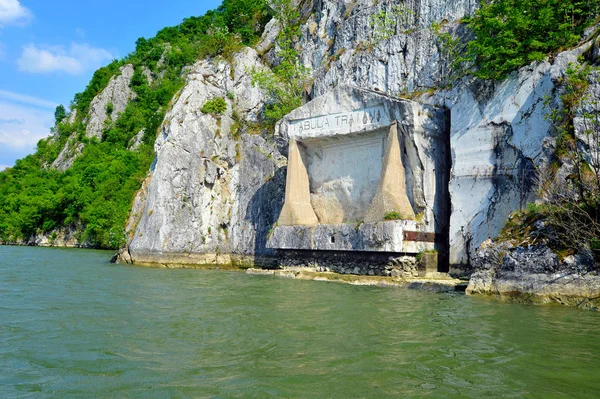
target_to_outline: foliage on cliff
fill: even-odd
[[[296,42],[301,34],[300,27],[301,14],[291,0],[270,0],[270,6],[271,12],[280,23],[281,29],[276,43],[278,51],[277,55],[281,62],[270,71],[261,70],[253,71],[253,83],[264,90],[271,100],[265,105],[264,114],[264,122],[271,127],[284,116],[303,104],[305,90],[310,80],[310,71],[299,62],[300,54],[296,46]]]
[[[532,245],[543,243],[563,255],[570,255],[582,249],[592,249],[600,261],[600,104],[587,94],[590,82],[597,79],[600,68],[585,64],[579,65],[572,65],[568,68],[559,88],[560,104],[549,113],[548,118],[552,121],[556,140],[554,159],[552,164],[538,172],[539,196],[541,200],[534,204],[529,204],[527,209],[513,214],[501,234],[500,239],[504,241],[516,240],[518,245]],[[550,98],[545,106],[550,107]]]
[[[548,112],[557,138],[553,165],[538,172],[540,201],[512,215],[498,238],[502,241],[510,241],[519,246],[544,243],[564,256],[583,250],[594,250],[596,258],[600,260],[600,161],[599,157],[600,127],[598,104],[592,104],[586,94],[594,68],[581,58],[582,64],[573,65],[568,69],[558,89],[560,103]],[[499,80],[511,72],[534,61],[540,61],[560,51],[578,44],[586,27],[598,22],[597,18],[600,13],[600,2],[585,0],[498,0],[484,3],[472,18],[466,20],[469,27],[475,32],[476,38],[468,44],[467,56],[474,60],[477,68],[474,73],[478,78]],[[585,158],[582,144],[587,146],[592,159]]]
[[[147,172],[154,157],[153,142],[172,98],[183,85],[184,66],[193,64],[197,59],[213,56],[228,57],[243,45],[253,44],[259,37],[270,16],[264,0],[225,0],[218,9],[207,12],[204,16],[185,19],[180,25],[163,29],[150,39],[138,38],[135,51],[122,60],[115,60],[97,71],[84,91],[75,95],[70,107],[76,114],[75,120],[68,120],[64,107],[57,108],[56,116],[57,122],[53,136],[39,142],[36,153],[18,161],[14,167],[0,173],[0,242],[12,242],[29,239],[32,235],[49,233],[58,228],[70,226],[80,231],[80,240],[102,248],[116,248],[123,244],[125,237],[124,228],[133,198]],[[106,123],[101,140],[86,138],[86,125],[91,104],[94,98],[104,90],[110,80],[124,64],[133,64],[135,72],[130,85],[136,95],[116,121]],[[84,149],[72,166],[63,173],[49,167],[67,143],[73,148],[83,143]],[[145,131],[141,146],[136,150],[129,150],[133,137],[140,131]]]
[[[486,79],[501,79],[510,72],[533,61],[539,61],[559,50],[574,46],[580,40],[582,32],[600,12],[600,2],[587,0],[496,0],[491,2],[484,2],[474,16],[466,21],[477,37],[469,43],[468,52],[474,58],[478,68],[474,75]]]

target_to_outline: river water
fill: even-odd
[[[600,393],[600,313],[555,306],[539,307],[506,304],[490,299],[390,288],[360,287],[334,283],[299,281],[221,271],[153,269],[109,264],[110,251],[0,247],[0,398],[268,398],[527,397],[598,397]]]

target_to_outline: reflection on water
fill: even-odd
[[[98,251],[0,247],[0,398],[97,397],[101,398],[230,397],[335,398],[373,397],[597,397],[600,387],[600,314],[556,306],[540,307],[513,305],[455,294],[438,294],[400,289],[351,286],[333,283],[296,281],[218,271],[148,269],[108,264],[111,253]]]

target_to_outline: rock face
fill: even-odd
[[[115,122],[119,116],[125,109],[131,100],[135,99],[135,92],[129,87],[134,73],[133,65],[127,64],[119,69],[118,73],[111,78],[105,89],[92,100],[88,115],[84,121],[86,124],[86,137],[90,138],[94,137],[101,141],[103,132],[106,128],[107,121]],[[77,133],[74,133],[69,139],[60,153],[51,165],[51,168],[63,172],[71,167],[84,148],[84,144],[80,142],[76,142]],[[132,151],[138,148],[143,133],[137,135],[132,143],[131,147]],[[74,123],[76,119],[77,114],[76,109],[69,117],[67,123]]]
[[[135,97],[135,93],[131,90],[130,85],[134,72],[133,65],[128,64],[120,68],[117,74],[111,78],[106,88],[97,96],[92,101],[87,121],[86,134],[88,138],[95,137],[100,140],[105,127],[105,122],[110,119],[113,123],[125,109],[128,103]]]
[[[298,45],[302,61],[314,71],[314,82],[309,97],[317,99],[345,83],[392,95],[419,91],[418,102],[447,110],[449,116],[446,139],[451,161],[447,186],[452,214],[449,224],[450,262],[456,274],[469,274],[479,246],[490,237],[495,237],[511,213],[535,199],[535,171],[549,164],[554,142],[550,121],[545,118],[551,108],[560,105],[558,89],[570,63],[576,63],[581,55],[597,56],[598,43],[588,43],[577,49],[561,53],[552,60],[524,67],[501,82],[492,83],[469,78],[449,82],[451,63],[438,32],[448,33],[465,43],[470,34],[456,21],[478,9],[479,0],[409,0],[393,10],[388,2],[323,0],[313,2],[314,10],[308,14]],[[279,28],[276,20],[268,24],[257,52],[248,48],[235,57],[232,66],[223,61],[200,61],[190,69],[186,85],[168,113],[156,143],[157,159],[136,200],[128,228],[130,233],[129,260],[142,263],[220,263],[255,256],[268,256],[274,253],[266,247],[268,231],[278,218],[283,203],[289,135],[284,132],[272,138],[237,132],[237,120],[255,121],[265,103],[264,93],[252,86],[248,70],[275,65],[279,62],[275,40]],[[421,156],[409,158],[406,170],[409,199],[416,214],[427,208],[427,185],[410,183],[419,180],[410,174],[441,173],[436,166],[428,165]],[[224,97],[229,105],[225,114],[219,117],[200,113],[205,101],[216,97]],[[320,216],[342,221],[344,216],[322,200]],[[410,140],[403,144],[416,151],[427,152],[427,146]],[[592,98],[600,98],[596,74],[588,91]],[[379,21],[377,17],[384,10],[394,23]],[[584,132],[581,121],[576,120],[576,130]],[[98,120],[102,120],[102,107],[98,105]]]
[[[71,136],[58,156],[51,165],[51,168],[55,169],[61,172],[63,172],[72,166],[75,161],[77,157],[82,151],[84,147],[83,143],[75,143],[76,133]]]
[[[488,244],[480,249],[473,260],[475,271],[466,290],[468,294],[481,294],[492,295],[522,303],[559,303],[586,308],[597,309],[600,305],[600,277],[592,253],[582,252],[575,256],[570,256],[561,261],[549,248],[544,245],[527,247],[511,247],[506,244]]]
[[[544,148],[542,144],[547,137],[551,136],[551,124],[546,118],[548,110],[544,105],[545,98],[553,93],[554,85],[551,75],[552,66],[545,62],[534,67],[524,68],[501,83],[484,84],[477,81],[463,82],[456,89],[444,94],[445,98],[434,100],[444,102],[451,110],[451,133],[452,169],[450,183],[450,193],[453,208],[450,225],[451,265],[467,265],[481,243],[491,237],[495,237],[504,225],[510,213],[533,201],[535,186],[533,182],[535,167],[546,161],[543,156]]]
[[[70,227],[56,229],[52,232],[43,234],[37,234],[30,237],[26,240],[21,240],[14,242],[2,242],[1,245],[37,246],[44,247],[56,247],[79,248],[91,248],[93,247],[91,243],[87,241],[81,241],[80,238],[81,226],[68,226]]]
[[[138,150],[142,143],[143,138],[145,133],[145,129],[142,129],[131,139],[129,145],[128,150],[130,151],[134,151]]]
[[[600,113],[600,70],[593,70],[588,77],[589,86],[584,94],[581,105],[574,119],[574,125],[575,133],[579,141],[579,148],[586,162],[595,170],[600,170],[600,146],[598,141],[600,138],[600,120],[598,116]],[[600,46],[600,36],[596,42]]]
[[[266,247],[267,230],[276,220],[283,201],[285,162],[276,145],[260,136],[235,131],[234,108],[239,119],[254,122],[264,101],[264,93],[252,86],[249,71],[253,68],[264,68],[254,50],[246,49],[235,56],[231,65],[224,61],[200,61],[189,71],[186,84],[166,116],[155,146],[157,157],[144,188],[137,196],[129,225],[132,236],[129,253],[134,262],[150,264],[229,263],[246,260],[247,256],[273,254]],[[220,116],[201,113],[201,109],[206,102],[217,97],[227,98],[227,111]]]
[[[374,2],[370,0],[346,1],[325,0],[318,3],[315,11],[303,28],[303,38],[300,43],[304,63],[311,66],[316,71],[314,95],[319,95],[339,84],[355,84],[361,87],[376,89],[393,94],[437,87],[441,85],[448,62],[440,50],[441,45],[433,28],[433,24],[440,24],[445,21],[456,21],[471,14],[477,9],[479,2],[474,0],[411,0],[404,2]],[[396,24],[379,23],[372,17],[383,11],[387,12],[388,18],[395,20]]]

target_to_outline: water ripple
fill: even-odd
[[[0,247],[0,398],[166,398],[275,398],[516,397],[596,397],[600,386],[600,314],[559,307],[529,307],[453,294],[437,294],[406,290],[284,280],[228,272],[150,269],[108,265],[109,252]]]

